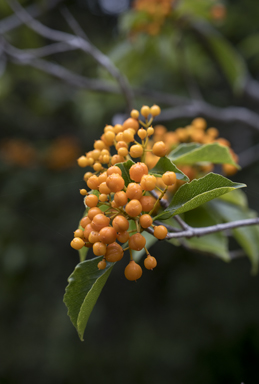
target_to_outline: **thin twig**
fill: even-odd
[[[87,40],[79,36],[77,36],[64,32],[55,30],[47,27],[38,21],[32,18],[22,7],[16,0],[8,0],[8,3],[13,10],[20,19],[29,27],[37,33],[42,36],[50,40],[64,42],[89,54],[113,76],[116,80],[120,86],[121,92],[124,96],[126,100],[127,106],[130,111],[133,107],[133,94],[131,89],[125,76],[120,73],[116,66],[112,63],[110,59]]]
[[[26,8],[26,12],[35,18],[40,16],[44,13],[52,9],[58,4],[64,0],[52,0],[50,1],[45,1],[44,3],[31,5]],[[21,19],[15,14],[5,18],[0,21],[0,34],[3,34],[8,32],[20,26],[22,23]]]
[[[259,224],[259,219],[258,217],[256,218],[248,219],[244,220],[240,220],[228,223],[220,224],[218,224],[213,226],[198,228],[189,227],[189,228],[181,232],[175,233],[169,233],[166,238],[168,239],[175,238],[184,237],[189,238],[197,236],[198,237],[214,233],[228,229],[232,229],[242,227],[244,226],[257,225]]]
[[[61,12],[66,20],[71,29],[74,33],[76,35],[81,37],[86,40],[88,40],[88,38],[86,34],[77,21],[73,16],[66,6],[64,6],[61,8]]]

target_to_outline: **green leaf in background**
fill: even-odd
[[[150,247],[158,241],[159,240],[152,235],[147,232],[143,231],[142,234],[142,236],[144,236],[146,240],[146,248],[149,250]],[[133,258],[136,261],[134,262],[138,262],[141,258],[142,256],[146,254],[146,252],[144,248],[140,251],[134,251],[132,252]]]
[[[242,57],[234,48],[218,31],[213,28],[207,23],[203,22],[204,23],[200,22],[195,24],[194,28],[198,33],[202,34],[203,38],[206,39],[211,51],[215,57],[223,72],[226,78],[234,91],[239,92],[243,89],[245,82],[247,78],[247,71],[245,63]]]
[[[239,189],[235,190],[234,190],[220,197],[219,199],[232,204],[237,205],[243,208],[248,208],[248,203],[246,194],[241,190]]]
[[[189,239],[185,238],[180,241],[188,248],[192,250],[199,251],[202,253],[208,253],[216,256],[220,258],[225,261],[230,261],[228,249],[228,240],[226,236],[221,232],[215,233],[200,237],[194,237]],[[215,215],[208,205],[199,207],[194,210],[184,213],[184,219],[186,223],[193,227],[205,227],[215,225],[219,223],[220,221],[216,219]]]
[[[160,214],[155,218],[169,218],[174,215],[189,211],[207,202],[231,191],[235,189],[242,188],[247,185],[240,183],[235,183],[220,175],[212,173],[210,173],[202,178],[194,180],[187,184],[181,186],[175,194],[169,206],[165,211]]]
[[[122,176],[124,180],[125,184],[125,186],[129,186],[127,185],[132,182],[132,181],[129,174],[129,170],[131,167],[131,166],[135,164],[132,160],[128,160],[128,161],[121,163],[115,164],[121,169],[122,173]]]
[[[73,272],[68,279],[69,284],[67,285],[64,297],[64,302],[68,309],[68,314],[73,324],[77,330],[79,336],[82,342],[83,340],[83,336],[89,317],[98,298],[108,278],[115,263],[111,263],[107,262],[107,267],[103,270],[99,270],[97,266],[98,262],[102,260],[102,256],[90,260],[84,261],[78,264]]]
[[[157,177],[162,177],[163,174],[167,171],[171,171],[176,173],[176,175],[177,179],[187,181],[189,181],[189,179],[183,172],[178,169],[175,165],[169,158],[165,156],[166,157],[161,157],[154,168],[149,171],[149,173]]]
[[[258,225],[254,226],[250,226],[237,228],[232,230],[234,236],[236,240],[240,245],[248,256],[252,264],[252,273],[256,273],[258,269],[259,255],[259,226]],[[247,208],[243,208],[239,206],[222,201],[218,199],[210,203],[210,205],[214,210],[216,215],[219,215],[225,222],[229,222],[238,220],[242,220],[256,217],[257,215],[255,212]]]
[[[240,168],[233,159],[231,155],[228,147],[220,145],[219,143],[212,143],[203,145],[195,143],[188,144],[181,144],[167,156],[176,164],[189,165],[202,162],[209,162],[215,164],[231,164],[239,168]]]

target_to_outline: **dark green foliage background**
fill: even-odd
[[[78,262],[78,254],[68,246],[83,210],[82,199],[77,190],[85,186],[82,180],[83,170],[76,168],[60,171],[51,170],[40,164],[25,169],[0,160],[1,197],[0,202],[0,306],[1,310],[0,341],[0,384],[47,383],[64,384],[81,383],[126,383],[225,384],[256,383],[259,379],[257,364],[259,357],[259,276],[251,277],[249,262],[245,257],[227,264],[221,261],[173,247],[169,243],[159,242],[152,247],[152,254],[158,257],[158,267],[152,272],[146,271],[137,283],[127,282],[123,274],[127,259],[116,265],[89,320],[85,335],[85,342],[81,343],[66,313],[66,308],[62,301],[67,279]],[[32,68],[10,64],[0,80],[0,138],[22,138],[30,141],[38,151],[47,150],[52,140],[63,134],[76,135],[84,151],[89,150],[105,124],[109,124],[114,114],[126,112],[122,97],[78,90]],[[106,54],[118,44],[118,20],[97,10],[91,11],[85,2],[65,1],[67,5],[81,24],[92,41]],[[229,16],[224,24],[219,27],[226,37],[236,45],[250,34],[256,32],[259,13],[257,0],[244,1],[227,2]],[[137,74],[146,73],[145,86],[169,91],[173,84],[174,93],[186,94],[185,87],[174,68],[175,80],[167,81],[168,68],[159,75],[160,82],[154,84],[152,76],[158,70],[147,57],[139,55],[139,59],[128,76],[138,78]],[[218,73],[216,80],[211,62],[205,72],[208,80],[202,83],[202,90],[211,102],[222,106],[232,104],[229,88]],[[79,52],[71,52],[53,57],[56,61],[75,71],[89,76],[106,76],[91,58]],[[218,127],[222,136],[230,139],[235,150],[240,152],[257,141],[259,136],[241,126],[222,125]],[[255,163],[232,179],[248,184],[247,193],[251,208],[259,211],[258,196],[259,163]],[[25,27],[8,33],[9,42],[20,48],[33,48],[47,43]],[[44,23],[57,29],[67,30],[67,26],[59,11],[55,10],[40,18]],[[246,60],[251,73],[258,80],[258,51]],[[1,3],[0,10],[2,19],[10,13],[8,7]],[[171,130],[191,120],[187,119],[167,125]],[[137,108],[146,100],[137,100]]]

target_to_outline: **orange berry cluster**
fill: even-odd
[[[116,262],[122,259],[125,250],[130,249],[130,261],[125,270],[125,275],[128,280],[136,280],[142,276],[142,268],[132,259],[132,250],[137,251],[145,249],[147,255],[144,264],[147,269],[153,269],[157,264],[156,259],[150,255],[146,247],[146,240],[142,233],[148,228],[153,228],[155,237],[161,240],[167,237],[167,228],[162,225],[154,226],[152,215],[159,207],[159,202],[169,187],[176,183],[176,173],[167,171],[161,176],[165,187],[164,191],[160,191],[160,197],[156,199],[149,193],[157,188],[157,178],[149,172],[148,168],[144,161],[148,150],[149,138],[155,130],[150,126],[154,117],[160,113],[160,108],[155,105],[151,107],[143,106],[140,111],[145,121],[138,120],[140,113],[136,110],[131,111],[131,118],[127,119],[122,125],[106,126],[100,140],[95,142],[94,149],[78,159],[79,166],[83,167],[90,166],[94,169],[95,173],[87,172],[84,176],[89,192],[85,188],[79,191],[84,197],[84,203],[88,210],[87,215],[80,221],[80,228],[75,231],[71,246],[78,250],[84,247],[91,247],[95,256],[103,256],[103,260],[98,263],[98,269],[106,269],[106,262]],[[126,185],[120,167],[115,164],[139,157],[143,160],[133,164],[129,169],[130,182]],[[165,145],[162,141],[154,143],[151,150],[154,155],[162,157],[166,154]],[[112,156],[111,149],[113,145],[118,153]],[[138,141],[134,140],[136,133]],[[142,127],[138,128],[141,123]]]
[[[203,144],[207,144],[215,142],[228,147],[232,157],[235,162],[238,162],[238,157],[230,147],[231,145],[229,141],[219,136],[219,130],[213,127],[207,127],[207,123],[204,118],[198,117],[193,120],[190,125],[184,127],[180,127],[173,131],[168,132],[166,128],[162,125],[158,125],[154,126],[154,134],[152,140],[150,140],[147,147],[149,149],[157,143],[164,142],[167,149],[166,155],[167,154],[181,143],[191,143],[193,142]],[[213,164],[209,164],[205,166],[193,167],[184,165],[177,168],[181,169],[191,180],[198,176],[213,171]],[[154,156],[154,151],[152,152],[148,152],[146,158],[146,163],[150,169],[153,168],[159,159],[158,157]],[[238,169],[234,166],[229,164],[223,164],[222,168],[225,175],[232,175],[236,173]]]

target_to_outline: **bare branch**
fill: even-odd
[[[33,17],[37,17],[48,11],[52,9],[58,4],[62,2],[64,0],[50,0],[52,1],[47,1],[43,4],[39,5],[34,4],[26,8],[26,12]],[[8,32],[20,26],[22,23],[21,19],[15,14],[12,15],[0,21],[0,34],[3,34]]]
[[[224,108],[215,107],[205,102],[201,101],[190,101],[189,104],[183,105],[176,108],[171,108],[163,111],[157,120],[162,121],[167,121],[176,120],[182,118],[193,118],[199,116],[201,116],[207,119],[211,119],[219,123],[235,123],[233,122],[241,123],[253,129],[258,132],[259,130],[259,114],[251,111],[246,108],[242,107],[236,107],[232,106]]]
[[[37,33],[42,36],[50,40],[56,41],[63,42],[74,47],[79,49],[89,54],[113,76],[117,81],[120,87],[122,93],[125,97],[128,109],[131,110],[133,107],[133,94],[131,89],[126,78],[120,72],[107,56],[100,51],[92,44],[88,41],[79,36],[72,35],[68,33],[60,31],[55,30],[45,26],[38,21],[32,18],[21,6],[16,0],[8,0],[8,3],[19,18],[29,27]]]
[[[86,40],[88,40],[88,38],[86,34],[81,27],[77,21],[70,12],[67,7],[63,6],[61,10],[62,13],[67,22],[74,34],[81,37]]]

